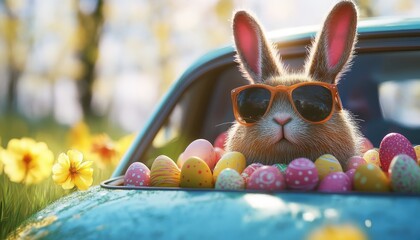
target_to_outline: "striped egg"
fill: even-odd
[[[162,155],[156,158],[153,163],[151,169],[150,176],[150,180],[151,186],[162,187],[179,187],[180,179],[180,170],[173,160],[166,156]]]
[[[321,180],[329,174],[333,172],[343,172],[342,166],[339,162],[333,155],[329,154],[325,154],[321,156],[315,161],[315,165],[317,169],[319,178]]]

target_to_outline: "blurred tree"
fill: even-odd
[[[8,79],[6,80],[8,84],[7,99],[7,110],[12,111],[15,109],[15,103],[17,91],[17,83],[24,64],[24,60],[26,57],[26,51],[22,49],[25,45],[20,42],[19,37],[19,32],[22,27],[22,22],[19,18],[16,12],[19,4],[15,2],[6,0],[1,0],[0,2],[1,6],[5,13],[5,18],[1,21],[0,30],[5,42],[7,52],[5,53],[7,62],[5,63],[8,69]]]
[[[92,113],[90,110],[92,94],[92,87],[95,71],[95,66],[98,56],[98,46],[101,35],[103,23],[104,22],[102,9],[103,5],[103,0],[79,0],[80,3],[77,14],[79,23],[79,38],[80,42],[79,53],[80,59],[84,66],[84,70],[80,77],[80,81],[78,81],[80,98],[84,116],[88,116]]]

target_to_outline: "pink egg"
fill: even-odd
[[[218,161],[219,161],[225,152],[225,150],[218,147],[216,147],[214,148],[215,156],[215,165],[216,165]]]
[[[206,162],[209,168],[213,169],[215,165],[215,161],[216,155],[214,151],[213,145],[208,141],[204,139],[197,139],[190,143],[182,154],[178,160],[177,164],[180,169],[183,165],[186,160],[192,157],[197,157],[201,159],[205,162]]]
[[[318,172],[314,163],[310,160],[306,158],[299,158],[292,161],[288,166],[286,170],[286,181],[288,188],[295,190],[303,190],[305,191],[314,189],[316,187],[319,180]]]
[[[356,170],[357,169],[351,169],[345,172],[345,173],[348,177],[350,181],[351,189],[353,189],[353,185],[354,177]]]
[[[286,184],[283,176],[279,170],[275,167],[271,166],[262,166],[253,172],[253,174],[249,177],[248,182],[246,188],[249,189],[253,190],[257,190],[276,191],[283,190],[286,188]]]
[[[245,168],[241,174],[242,178],[243,177],[245,181],[245,184],[249,179],[249,178],[254,172],[254,171],[263,166],[264,166],[263,164],[259,163],[253,163],[251,164]]]
[[[222,132],[222,133],[218,135],[214,142],[214,147],[220,148],[224,150],[226,148],[224,147],[227,137],[227,132]]]
[[[320,183],[318,187],[318,191],[325,192],[344,192],[351,191],[351,182],[349,178],[345,173],[341,172],[335,172],[328,174]]]
[[[150,171],[146,165],[140,162],[135,162],[130,165],[125,174],[124,179],[124,185],[127,186],[149,186],[150,184]]]
[[[374,148],[373,144],[371,142],[368,138],[362,138],[361,149],[362,147],[361,152],[364,153],[369,150]]]
[[[412,158],[412,159],[416,159],[416,155],[413,147],[409,140],[404,136],[398,133],[388,133],[383,139],[380,144],[379,155],[382,170],[388,173],[389,166],[391,162],[394,157],[400,154],[405,154]]]
[[[365,159],[363,157],[359,156],[354,156],[350,158],[349,158],[347,162],[346,169],[346,170],[355,169],[359,166],[367,163]]]

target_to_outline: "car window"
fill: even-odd
[[[378,147],[382,138],[389,132],[399,132],[406,136],[415,144],[420,144],[420,69],[417,65],[420,61],[420,51],[407,51],[395,52],[389,52],[361,53],[356,56],[350,71],[345,74],[339,83],[339,91],[345,108],[352,112],[361,128],[362,133],[367,137]],[[196,80],[186,92],[181,97],[164,125],[155,138],[146,155],[148,166],[159,154],[164,154],[175,160],[191,141],[198,138],[204,138],[212,142],[222,132],[227,130],[232,124],[234,120],[230,99],[230,92],[233,88],[249,83],[241,76],[236,64],[232,64],[219,71],[210,73]],[[293,69],[299,69],[304,63],[303,57],[283,58],[288,66]]]

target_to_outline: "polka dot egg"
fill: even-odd
[[[130,165],[125,174],[124,179],[124,185],[127,186],[149,186],[150,184],[150,171],[146,165],[140,162],[135,162]]]
[[[341,172],[343,171],[342,167],[339,162],[333,155],[329,154],[325,154],[316,159],[315,163],[319,176],[320,181],[330,173],[335,172]]]
[[[292,161],[288,166],[286,170],[286,181],[288,188],[295,190],[302,190],[306,191],[311,190],[315,188],[319,180],[318,176],[318,172],[316,167],[314,163],[310,160],[306,158],[299,158]]]
[[[405,154],[401,154],[393,158],[390,165],[389,172],[389,177],[390,175],[392,189],[397,192],[410,193],[420,193],[420,168],[412,158]]]
[[[215,184],[215,189],[237,190],[241,190],[245,188],[245,181],[237,171],[229,168],[226,168],[219,174]]]
[[[206,163],[201,159],[197,157],[192,157],[187,159],[183,165],[181,169],[180,183],[180,187],[195,188],[213,188],[213,177],[210,169]]]
[[[349,178],[346,174],[347,173],[339,172],[335,172],[328,174],[320,183],[318,187],[318,191],[325,192],[344,192],[351,191],[351,187],[352,185]]]
[[[371,149],[364,153],[363,158],[366,162],[366,163],[370,163],[375,164],[375,165],[380,167],[381,165],[379,154],[379,152],[375,149]]]
[[[365,159],[363,157],[357,156],[352,156],[354,157],[349,158],[347,162],[346,169],[346,170],[355,169],[358,167],[358,166],[363,165],[367,163]]]
[[[398,133],[391,133],[386,135],[383,139],[380,144],[379,154],[381,165],[383,171],[387,172],[390,164],[393,158],[397,155],[401,154],[405,154],[412,158],[412,159],[416,159],[416,155],[414,149],[412,145],[408,139],[402,135]]]
[[[389,192],[390,190],[389,181],[385,173],[376,165],[372,163],[368,163],[360,166],[356,169],[354,176],[353,183],[354,188],[356,191],[379,192]]]
[[[282,174],[276,167],[272,166],[263,166],[254,171],[252,175],[251,175],[249,179],[246,187],[247,189],[256,190],[277,191],[282,190],[286,188],[286,184],[284,178]]]

